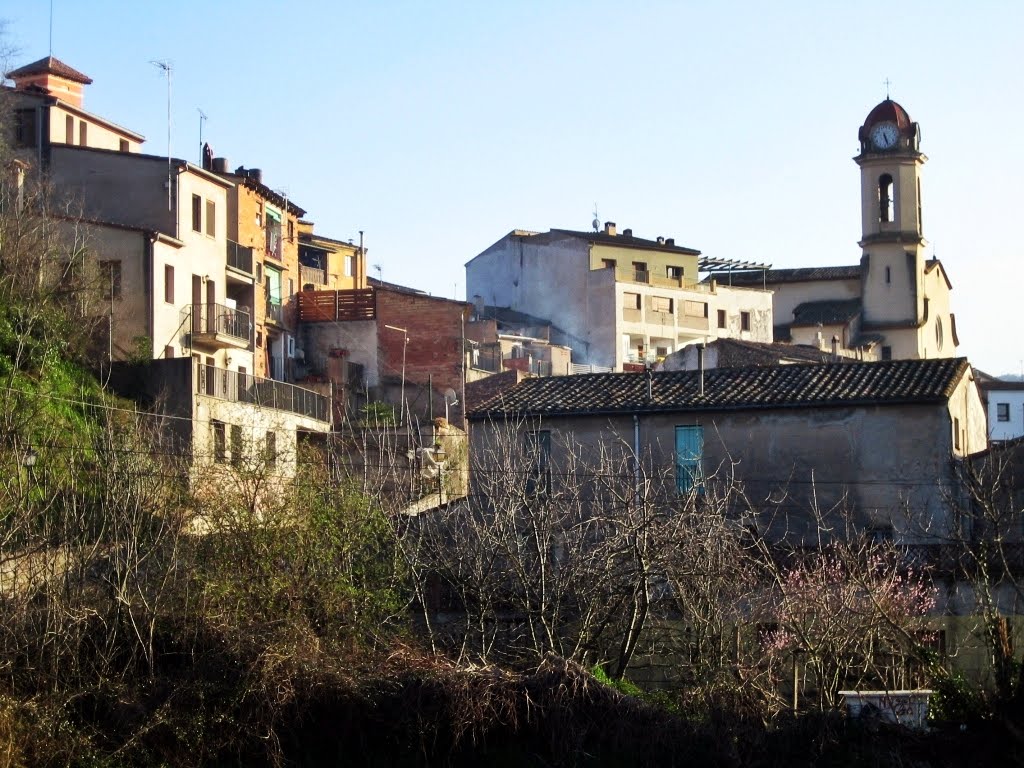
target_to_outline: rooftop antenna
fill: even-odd
[[[49,56],[53,57],[52,56],[53,50],[52,42],[53,38],[53,0],[50,0],[49,15]]]
[[[379,263],[373,265],[373,269],[378,273],[378,281],[382,282],[382,265]]]
[[[886,100],[890,100],[890,85],[891,85],[890,81],[887,77],[884,82],[886,87]]]
[[[197,107],[197,111],[199,115],[199,148],[200,166],[202,166],[203,158],[203,123],[208,120],[208,117],[202,109]]]
[[[592,226],[595,232],[599,232],[601,225],[599,216],[598,211],[597,204],[595,201],[594,206],[594,217],[592,222]]]
[[[167,184],[168,206],[168,211],[172,211],[172,178],[171,155],[171,97],[172,63],[166,59],[164,60],[151,60],[150,63],[165,73],[167,84],[167,152],[168,174]]]

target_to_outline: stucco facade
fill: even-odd
[[[705,484],[734,483],[749,503],[757,525],[776,534],[804,538],[811,544],[820,534],[816,516],[844,508],[853,512],[855,523],[906,544],[940,543],[953,521],[951,501],[958,498],[955,462],[982,451],[987,447],[986,420],[974,374],[965,361],[952,361],[943,368],[871,368],[882,363],[795,366],[715,371],[706,393],[697,394],[697,373],[625,374],[631,381],[585,376],[573,381],[524,382],[471,413],[471,444],[475,455],[486,455],[496,430],[550,431],[552,477],[559,477],[559,467],[569,466],[567,445],[579,456],[598,456],[601,445],[627,446],[653,466],[678,471],[677,428],[691,428],[701,432],[697,474]],[[931,377],[927,399],[912,396],[922,384],[904,392],[886,381],[887,376]],[[812,381],[828,397],[818,402],[801,399],[802,383]],[[874,398],[861,393],[865,376],[879,383],[883,395]],[[745,391],[753,393],[749,404],[742,405]],[[781,389],[770,389],[777,378]]]
[[[651,241],[634,238],[628,229],[620,235],[610,223],[603,233],[583,233],[555,230],[543,234],[515,230],[466,264],[468,297],[479,297],[486,305],[509,308],[545,319],[565,332],[565,341],[572,349],[574,361],[622,371],[624,365],[652,362],[688,344],[724,336],[769,342],[772,337],[771,294],[755,288],[735,288],[696,282],[698,251],[677,246],[669,240]]]

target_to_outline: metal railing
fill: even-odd
[[[226,245],[227,253],[227,265],[233,268],[250,275],[254,275],[253,268],[253,249],[230,240],[228,240]]]
[[[233,337],[246,342],[251,342],[252,324],[251,313],[247,307],[230,307],[220,304],[193,304],[186,306],[185,310],[189,315],[189,323],[192,335],[212,335],[221,334]]]
[[[605,366],[601,366],[586,364],[579,364],[573,363],[571,366],[571,370],[572,374],[605,373],[613,372],[613,368]]]
[[[271,302],[267,300],[265,317],[267,321],[273,322],[283,326],[283,308],[281,304]]]
[[[233,402],[246,403],[288,412],[322,421],[328,421],[330,417],[330,402],[327,396],[287,383],[259,377],[202,363],[197,363],[198,373],[195,379],[197,393]]]

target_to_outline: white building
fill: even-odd
[[[672,238],[646,239],[635,237],[628,228],[619,233],[614,223],[607,222],[602,232],[554,230],[544,233],[514,230],[466,264],[468,298],[492,307],[503,307],[545,319],[565,332],[564,342],[573,349],[573,361],[620,371],[626,365],[652,363],[689,344],[724,337],[771,342],[773,329],[771,293],[760,288],[730,288],[714,282],[703,283],[698,280],[699,251],[677,245]]]

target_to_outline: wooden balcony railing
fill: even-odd
[[[374,288],[335,291],[303,291],[298,294],[299,321],[304,322],[330,322],[374,319],[376,315],[376,300]]]

